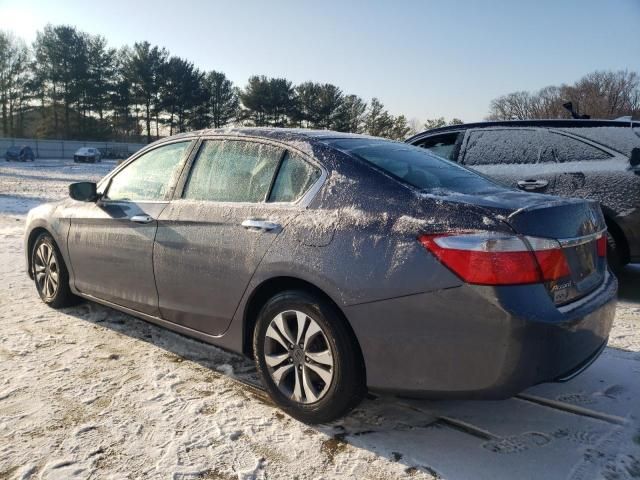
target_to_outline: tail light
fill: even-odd
[[[605,231],[599,238],[598,238],[596,242],[597,248],[597,252],[598,256],[602,258],[606,257],[607,249],[607,235]]]
[[[540,283],[566,277],[571,273],[562,249],[558,242],[551,239],[486,232],[475,233],[423,235],[419,237],[419,242],[444,264],[467,283],[487,285],[506,285]]]

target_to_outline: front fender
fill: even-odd
[[[25,258],[25,267],[30,278],[32,278],[31,263],[31,251],[34,243],[38,235],[45,231],[51,235],[59,249],[71,277],[72,272],[67,245],[67,241],[70,225],[70,220],[62,213],[65,209],[65,202],[43,204],[30,210],[27,216],[25,232],[23,242]]]

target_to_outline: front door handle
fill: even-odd
[[[529,179],[525,180],[521,180],[517,182],[518,188],[526,191],[530,191],[541,190],[547,187],[549,182],[545,180]]]
[[[272,221],[264,220],[248,219],[243,221],[241,225],[246,229],[252,229],[264,231],[269,231],[281,228],[281,225]]]
[[[136,223],[143,224],[147,224],[153,222],[154,220],[151,216],[147,215],[135,215],[130,218],[131,221]]]

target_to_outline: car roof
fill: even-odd
[[[558,128],[595,127],[615,127],[628,128],[631,126],[635,128],[640,127],[640,122],[636,121],[620,120],[573,119],[536,119],[532,120],[489,121],[445,126],[424,131],[413,136],[405,141],[409,143],[422,137],[438,133],[443,133],[470,129],[500,127],[535,127]]]
[[[377,138],[371,136],[327,130],[317,130],[301,128],[239,127],[228,127],[230,128],[207,129],[182,133],[161,139],[154,143],[163,143],[169,141],[177,140],[181,138],[189,138],[205,136],[230,136],[245,137],[262,138],[285,142],[292,142],[301,141],[311,143],[332,139],[351,138]]]

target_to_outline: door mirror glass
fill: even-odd
[[[97,200],[96,183],[92,182],[77,182],[69,185],[69,196],[73,199],[78,201],[89,202],[94,202]]]

